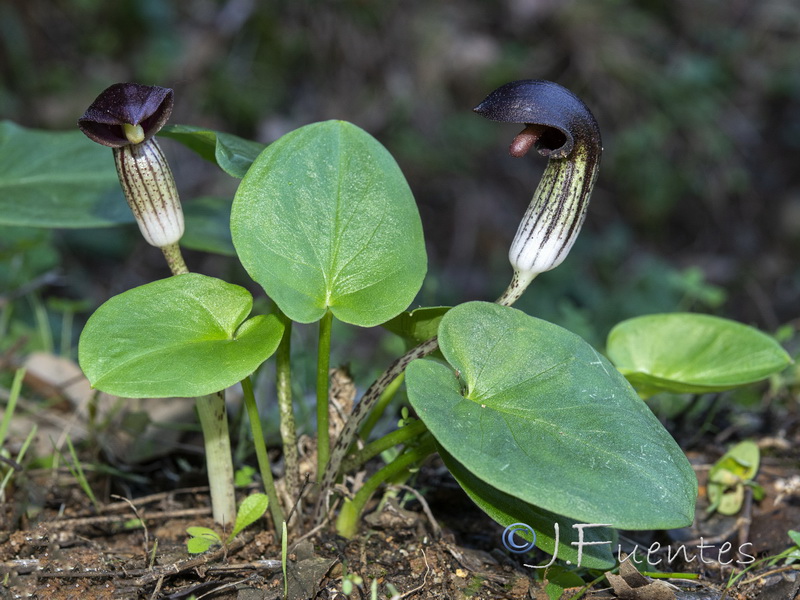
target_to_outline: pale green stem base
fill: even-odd
[[[428,430],[423,421],[416,420],[368,444],[351,458],[343,462],[342,470],[344,473],[353,471],[359,468],[368,461],[382,452],[399,444],[403,443],[407,443],[412,439],[419,436]]]
[[[351,538],[357,533],[360,516],[370,498],[380,485],[388,481],[416,463],[420,462],[435,451],[436,447],[432,436],[428,435],[415,447],[408,450],[374,474],[361,488],[352,499],[345,501],[336,521],[336,529],[338,534],[346,538]]]
[[[328,310],[319,323],[319,332],[317,366],[316,393],[317,439],[317,474],[324,473],[329,460],[330,452],[329,421],[329,374],[332,320],[332,313]]]
[[[210,490],[213,517],[216,522],[226,527],[232,527],[236,517],[236,509],[234,489],[234,476],[224,391],[196,398],[196,406],[203,433]]]
[[[273,519],[276,535],[281,536],[284,517],[274,483],[263,433],[251,381],[248,377],[241,381],[244,394],[244,401],[251,427],[260,472],[264,485],[265,491],[269,499],[269,509]]]

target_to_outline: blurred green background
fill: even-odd
[[[0,117],[31,127],[69,130],[98,93],[113,82],[132,81],[174,88],[176,101],[171,123],[202,125],[267,143],[306,123],[332,118],[350,120],[376,136],[396,157],[418,200],[428,243],[430,271],[419,304],[450,304],[472,299],[494,300],[512,275],[505,254],[545,163],[541,158],[511,159],[506,149],[519,127],[485,121],[470,111],[494,88],[510,80],[536,78],[555,80],[581,96],[600,122],[606,152],[584,232],[564,265],[539,279],[519,304],[528,312],[558,322],[601,346],[608,328],[621,319],[645,313],[686,309],[724,314],[770,331],[798,317],[800,290],[800,82],[800,4],[792,0],[346,0],[331,2],[292,0],[3,0],[0,4]],[[167,274],[160,254],[140,241],[135,227],[101,231],[0,230],[0,289],[13,299],[33,280],[53,312],[84,314],[114,293]],[[164,141],[185,203],[206,195],[232,196],[236,182],[171,141]],[[191,252],[186,258],[193,270],[246,281],[233,259]]]

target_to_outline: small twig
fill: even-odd
[[[0,562],[0,573],[5,573],[12,570],[18,574],[27,574],[42,568],[41,563],[39,559],[14,559],[12,560]]]
[[[743,516],[739,516],[732,526],[716,536],[709,538],[704,537],[682,542],[683,545],[687,547],[696,546],[700,544],[716,544],[725,541],[738,531],[741,526],[745,523],[749,523],[749,518]]]
[[[216,594],[224,590],[232,588],[237,586],[243,583],[253,580],[257,575],[250,575],[247,577],[239,580],[226,583],[216,587],[201,595],[197,596],[197,600],[201,600],[206,597],[212,594]]]
[[[155,586],[153,592],[150,597],[151,600],[156,600],[161,589],[163,585],[164,580],[164,576],[161,576],[157,581]]]
[[[111,498],[119,499],[128,504],[132,510],[136,518],[142,524],[144,537],[144,549],[145,561],[147,561],[150,552],[149,549],[149,532],[145,521],[134,504],[128,499],[124,497],[113,494],[111,494]]]
[[[292,550],[294,550],[299,543],[304,540],[312,536],[318,532],[326,526],[326,523],[322,523],[316,526],[312,529],[300,537],[295,540]]]
[[[46,528],[71,528],[89,525],[107,524],[119,522],[125,518],[120,515],[101,515],[94,517],[82,517],[70,519],[64,519],[44,522],[41,525]],[[200,507],[202,508],[183,509],[158,513],[147,514],[146,518],[149,520],[186,517],[187,516],[203,516],[211,513],[211,507]]]
[[[206,485],[161,492],[137,498],[130,500],[126,498],[124,502],[110,503],[103,507],[103,512],[109,512],[126,509],[130,503],[140,507],[143,505],[168,499],[172,497],[185,494],[208,493],[210,487]]]
[[[139,588],[149,585],[159,579],[157,578],[178,574],[182,572],[204,566],[223,558],[229,553],[235,553],[255,538],[254,532],[246,535],[238,537],[229,545],[212,552],[207,552],[197,557],[195,557],[170,565],[149,572],[135,580],[134,585]]]
[[[741,515],[737,521],[738,532],[739,548],[743,547],[749,538],[750,527],[752,522],[753,491],[751,487],[745,485],[743,507],[741,511]]]
[[[423,577],[422,583],[418,586],[408,591],[397,597],[397,600],[401,600],[421,590],[425,587],[427,579],[428,574],[430,573],[430,569],[424,549],[420,549],[426,566],[426,571]]]
[[[291,520],[293,515],[297,510],[302,499],[310,485],[310,475],[306,473],[306,476],[302,486],[297,495],[295,502],[286,518],[286,522],[289,523]]]
[[[224,565],[212,566],[207,569],[209,573],[221,574],[229,572],[234,572],[248,569],[271,572],[281,570],[282,564],[280,560],[264,559],[245,563],[239,563]]]
[[[39,578],[68,579],[115,579],[120,577],[120,573],[112,571],[63,571],[59,572],[41,571],[37,571],[35,576]],[[136,573],[138,571],[134,570],[132,571],[127,571],[126,574]]]
[[[14,471],[18,472],[23,470],[23,467],[16,461],[10,458],[0,455],[0,461],[6,464],[11,467]]]
[[[420,504],[431,525],[435,539],[439,539],[441,536],[441,529],[430,508],[427,502],[419,492],[413,488],[404,484],[396,484],[388,487],[391,489],[400,489],[408,492],[414,495]]]
[[[57,572],[43,571],[44,567],[41,561],[37,559],[18,559],[10,561],[0,562],[0,569],[14,572],[20,575],[36,572],[36,576],[46,578],[81,579],[120,579],[124,577],[142,577],[152,573],[152,569],[125,569],[121,572],[115,571],[65,571]],[[240,563],[225,565],[215,565],[207,567],[207,573],[212,574],[222,574],[249,569],[260,571],[265,571],[270,573],[279,571],[281,567],[281,560],[260,560],[246,563]],[[159,569],[156,579],[163,578],[172,573],[165,573],[171,568],[167,566]],[[52,560],[46,566],[53,567]],[[173,571],[177,573],[181,571]]]
[[[366,550],[367,543],[374,532],[370,530],[367,534],[362,537],[359,549],[360,564],[362,565],[362,569],[368,564]]]
[[[800,565],[791,564],[793,565],[786,565],[760,574],[756,576],[741,582],[740,585],[748,584],[778,573],[789,571],[800,571]]]

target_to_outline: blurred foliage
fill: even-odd
[[[199,125],[267,142],[305,123],[332,118],[351,120],[380,139],[397,158],[419,202],[431,257],[431,273],[419,303],[444,304],[499,295],[511,274],[504,255],[544,164],[531,157],[515,162],[504,151],[517,129],[484,121],[469,112],[493,87],[517,78],[552,78],[578,93],[595,113],[603,131],[606,154],[585,231],[572,255],[560,269],[542,276],[524,301],[527,310],[567,325],[596,343],[618,319],[656,310],[694,309],[727,314],[770,330],[797,316],[800,268],[794,258],[800,251],[800,47],[800,5],[788,0],[523,0],[430,2],[423,0],[274,0],[266,3],[253,0],[7,0],[0,4],[0,115],[31,127],[68,129],[102,88],[122,80],[174,87],[177,100],[172,122]],[[40,234],[41,251],[23,261],[43,261],[48,252],[71,257],[72,277],[95,302],[152,278],[151,267],[161,276],[160,257],[143,247],[145,262],[130,260],[111,272],[103,248],[88,253],[82,236]],[[232,181],[166,143],[184,198],[232,195]],[[236,269],[217,258],[199,254],[189,258],[201,273]],[[116,245],[131,248],[130,229],[125,229]],[[99,260],[104,280],[79,275],[95,269]]]

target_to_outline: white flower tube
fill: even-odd
[[[113,149],[117,171],[125,197],[135,217],[142,235],[149,244],[161,248],[177,243],[184,234],[184,218],[177,190],[171,170],[163,153],[155,138],[151,138],[143,142],[123,146]]]

